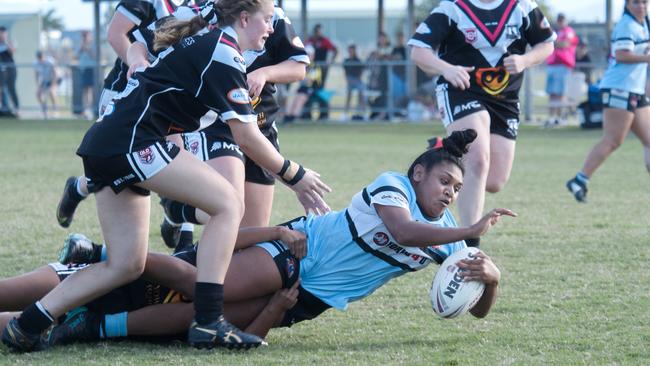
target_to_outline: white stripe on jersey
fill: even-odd
[[[212,64],[212,61],[215,60],[215,53],[216,53],[219,46],[224,33],[222,32],[219,37],[217,41],[215,49],[212,57],[208,62],[206,66],[201,73],[200,79],[200,83],[195,94],[195,98],[197,98],[202,88],[203,84],[203,77],[204,75]]]
[[[221,114],[221,118],[224,122],[232,119],[236,119],[241,121],[242,122],[250,123],[257,122],[257,115],[255,114],[246,115],[242,115],[234,111],[229,111]]]
[[[137,121],[134,125],[128,152],[131,153],[133,152],[133,146],[135,138],[136,132],[136,130],[150,106],[151,100],[154,96],[165,93],[171,91],[181,91],[184,89],[180,88],[171,87],[164,90],[155,93],[149,96],[148,100],[147,98],[147,103],[145,107]]]
[[[125,8],[124,6],[121,6],[117,8],[116,12],[120,13],[126,17],[138,27],[141,23],[141,19],[140,19],[132,13]]]

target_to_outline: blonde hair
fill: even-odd
[[[201,29],[209,25],[208,21],[200,15],[198,15],[189,20],[183,21],[175,19],[171,19],[166,22],[155,31],[154,46],[154,50],[159,50],[170,46],[178,42],[182,39],[197,33]],[[217,0],[213,5],[218,18],[218,25],[222,27],[232,25],[238,20],[242,11],[246,11],[250,13],[256,13],[261,7],[263,2],[268,0]]]

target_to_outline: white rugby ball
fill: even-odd
[[[430,292],[430,296],[432,307],[435,313],[443,318],[454,318],[462,315],[469,311],[478,301],[481,297],[485,288],[485,284],[478,281],[474,281],[464,282],[458,274],[462,271],[457,267],[456,263],[463,259],[473,259],[475,254],[480,250],[473,247],[468,247],[454,253],[445,260],[438,270],[434,278]]]

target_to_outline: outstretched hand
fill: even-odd
[[[470,85],[470,75],[469,73],[473,71],[475,67],[469,67],[453,65],[449,65],[451,66],[445,69],[444,69],[442,74],[445,79],[455,87],[461,90],[469,89]]]
[[[309,169],[305,169],[305,176],[291,188],[296,192],[298,199],[304,207],[306,213],[312,212],[318,215],[331,211],[331,209],[323,199],[324,194],[331,192],[331,188],[320,180],[320,174]]]
[[[254,99],[260,96],[263,89],[267,81],[266,76],[262,69],[258,69],[247,74],[247,83],[249,87],[249,91],[250,97]]]
[[[491,227],[495,225],[503,215],[505,215],[513,217],[517,217],[517,214],[510,210],[505,208],[495,208],[488,213],[484,216],[476,223],[470,227],[473,233],[474,233],[472,237],[478,237],[486,233],[489,229]]]

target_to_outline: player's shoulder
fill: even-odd
[[[371,195],[376,192],[385,191],[385,190],[398,191],[408,197],[411,191],[410,184],[408,177],[404,174],[392,171],[387,171],[378,175],[377,177],[368,187]]]

